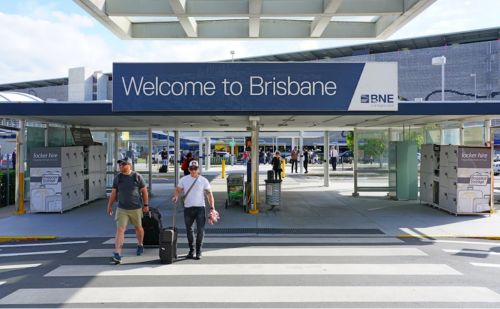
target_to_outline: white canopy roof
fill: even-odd
[[[125,39],[210,38],[336,38],[341,39],[364,38],[373,38],[386,39],[437,0],[163,0],[73,0],[119,37]]]

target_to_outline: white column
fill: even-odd
[[[329,187],[329,131],[324,131],[324,160],[323,164],[324,172],[324,185],[325,187]]]
[[[301,175],[304,171],[303,164],[304,157],[303,159],[303,146],[304,148],[303,141],[303,131],[300,131],[299,136],[299,162],[298,162]]]
[[[464,122],[462,122],[460,123],[459,134],[459,145],[464,145]]]
[[[179,162],[180,158],[179,153],[180,155],[180,144],[179,131],[175,129],[174,134],[175,143],[174,150],[174,154],[175,152],[174,159],[174,186],[177,187],[180,179],[179,166]]]
[[[206,137],[206,143],[205,160],[205,169],[208,171],[210,169],[211,165],[211,139],[210,137]]]
[[[149,128],[148,131],[148,153],[151,154],[147,156],[147,160],[146,161],[148,165],[148,169],[149,179],[148,178],[149,192],[151,195],[152,191],[152,154],[153,149],[152,132],[152,128]]]
[[[354,191],[352,195],[353,196],[359,196],[359,194],[357,190],[358,188],[358,156],[359,154],[358,149],[357,132],[357,128],[354,128],[353,133],[353,165]]]
[[[119,140],[120,138],[118,129],[115,128],[114,133],[115,137],[114,144],[115,145],[114,150],[114,158],[112,164],[113,162],[113,170],[115,173],[119,172],[118,169],[118,167],[116,163],[117,160],[120,159],[119,150]]]
[[[256,192],[256,196],[253,197],[255,198],[258,204],[259,201],[258,197],[259,195],[259,179],[258,175],[259,171],[259,153],[258,149],[259,145],[258,141],[259,135],[257,121],[254,121],[254,123],[252,127],[252,150],[251,148],[252,156],[252,179],[253,181],[252,186],[254,186],[257,188]]]
[[[48,147],[49,145],[49,140],[48,142],[49,136],[48,137],[49,124],[47,123],[45,123],[44,136],[44,147]]]
[[[199,165],[200,173],[204,172],[203,171],[203,157],[204,153],[203,148],[203,131],[199,131]]]
[[[487,145],[485,144],[490,141],[493,148],[493,144],[494,138],[491,133],[491,120],[486,120],[484,123],[484,128],[483,141],[483,145]]]

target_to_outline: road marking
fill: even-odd
[[[468,249],[454,250],[456,249],[443,249],[444,252],[458,254],[462,254],[481,255],[500,255],[500,252],[495,252],[483,250],[480,251]]]
[[[0,248],[10,248],[25,247],[44,246],[66,245],[79,244],[84,244],[89,242],[87,241],[70,241],[68,242],[61,242],[41,243],[36,243],[24,244],[0,245]]]
[[[208,243],[241,244],[239,243],[248,244],[292,244],[297,243],[320,244],[330,243],[349,244],[368,244],[389,243],[387,244],[395,243],[400,244],[405,242],[395,237],[375,237],[371,238],[364,237],[356,238],[340,237],[336,238],[328,237],[323,238],[311,237],[265,237],[259,236],[257,237],[224,237],[214,238],[210,237],[204,238],[204,243]],[[134,238],[125,238],[124,243],[127,244],[136,244],[137,240]],[[184,236],[183,238],[179,238],[178,243],[187,243],[187,240]],[[102,244],[114,244],[115,240],[112,238]]]
[[[454,303],[476,302],[487,303],[500,303],[500,295],[485,287],[463,286],[305,286],[252,286],[234,287],[228,286],[196,287],[195,294],[191,286],[147,287],[136,286],[109,288],[105,287],[85,288],[64,288],[20,289],[1,299],[0,304],[4,305],[9,304],[81,304],[92,303],[96,304],[117,303],[260,303],[277,303],[281,302],[306,304],[331,302],[336,303],[346,302],[367,303],[379,302],[388,303],[396,302],[405,303],[429,303],[433,302]]]
[[[6,281],[0,281],[0,285],[2,285],[6,283]]]
[[[0,265],[0,270],[6,270],[17,269],[32,268],[37,267],[43,264],[18,264],[16,265]]]
[[[45,275],[47,277],[94,277],[117,276],[212,276],[218,275],[231,276],[260,275],[264,276],[275,275],[273,276],[284,275],[389,275],[393,276],[400,275],[425,275],[430,276],[434,275],[438,276],[445,275],[463,275],[449,266],[444,264],[212,264],[208,265],[200,264],[173,264],[171,265],[157,265],[153,266],[135,265],[121,265],[119,268],[114,265],[67,265],[61,266],[50,272]]]
[[[450,243],[461,244],[480,245],[495,246],[499,246],[500,244],[499,242],[480,242],[464,241],[444,240],[436,240],[423,239],[419,240],[422,242],[435,243]]]
[[[4,257],[21,256],[35,255],[50,254],[60,254],[65,253],[69,250],[60,250],[56,251],[46,251],[32,252],[28,252],[14,253],[0,254],[0,257]]]
[[[316,247],[288,247],[280,248],[258,247],[224,248],[218,249],[206,248],[203,253],[205,257],[269,257],[292,256],[298,256],[302,257],[311,256],[315,257],[369,256],[429,256],[425,253],[417,248],[375,248],[345,247],[341,248],[337,247],[329,247],[325,246],[320,248]],[[93,258],[110,257],[112,253],[111,249],[90,249],[77,256],[80,258]],[[151,256],[158,257],[158,248],[152,249],[146,248],[143,256]],[[136,254],[136,249],[128,248],[122,251],[122,256],[130,256]]]
[[[500,264],[483,263],[477,263],[471,262],[471,265],[475,266],[484,267],[496,268],[500,268]]]

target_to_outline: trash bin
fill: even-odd
[[[280,206],[281,204],[281,180],[265,180],[266,192],[266,204],[270,205],[272,210],[275,206]]]

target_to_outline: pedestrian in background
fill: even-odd
[[[11,157],[13,169],[17,168],[16,167],[16,151],[15,149],[12,153]]]
[[[337,160],[338,156],[338,152],[336,148],[336,146],[332,146],[330,150],[330,162],[332,166],[333,171],[336,171]]]
[[[125,158],[117,161],[120,169],[120,173],[116,175],[113,181],[112,191],[108,201],[107,212],[111,217],[113,214],[113,205],[116,200],[118,201],[118,206],[115,213],[115,220],[117,226],[115,240],[115,250],[111,259],[113,263],[120,264],[122,258],[121,253],[124,240],[125,231],[129,222],[135,227],[137,246],[136,254],[141,255],[144,251],[143,243],[144,233],[142,226],[142,219],[143,213],[149,211],[148,204],[148,191],[143,178],[140,174],[132,170],[132,158]]]
[[[309,152],[306,146],[303,151],[303,164],[305,171],[305,173],[308,173],[309,154]]]
[[[276,151],[275,155],[273,158],[271,163],[273,167],[274,175],[274,179],[278,179],[281,180],[281,174],[282,170],[281,165],[281,156],[279,151]]]
[[[290,161],[292,166],[292,174],[294,171],[294,166],[295,168],[295,173],[298,173],[297,169],[298,167],[299,152],[296,146],[295,146],[291,153],[291,157]]]
[[[204,177],[200,175],[198,169],[199,165],[197,161],[192,160],[189,165],[189,170],[190,174],[181,178],[173,196],[172,200],[175,204],[179,199],[180,193],[183,192],[184,196],[184,217],[187,235],[189,250],[189,252],[186,257],[191,259],[194,258],[198,260],[201,259],[202,253],[202,245],[205,231],[206,215],[205,208],[206,206],[205,199],[206,194],[211,211],[215,209],[214,199],[209,181]],[[196,239],[196,256],[195,254],[193,225],[196,221],[197,232]]]
[[[190,151],[189,153],[187,153],[186,157],[183,161],[181,165],[181,169],[183,170],[185,176],[190,174],[189,169],[189,164],[193,159],[193,155]]]

